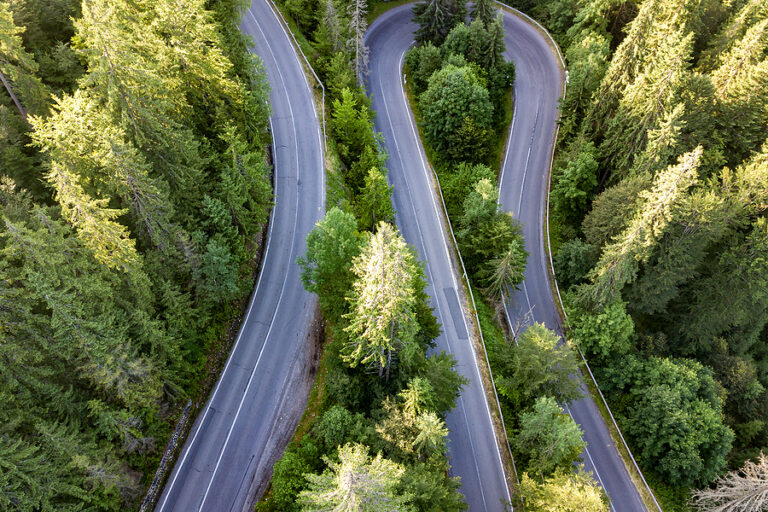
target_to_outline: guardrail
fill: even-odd
[[[140,507],[139,512],[148,512],[154,505],[158,497],[159,485],[165,476],[168,469],[168,464],[171,460],[178,446],[179,441],[188,421],[190,412],[192,407],[192,401],[189,399],[168,442],[154,476]]]
[[[442,209],[446,220],[463,273],[463,278],[467,284],[477,325],[492,386],[503,429],[505,440],[512,463],[516,481],[519,487],[520,482],[506,429],[506,423],[504,419],[492,371],[489,360],[475,301],[474,295],[469,277],[466,270],[461,253],[458,247],[451,221],[449,217],[438,174],[430,164],[427,164],[436,180],[441,200]]]
[[[322,113],[322,123],[323,143],[324,155],[327,151],[326,122],[325,115],[325,89],[324,85],[320,79],[304,53],[299,43],[295,37],[287,21],[284,17],[282,13],[273,0],[266,0],[270,5],[282,23],[284,31],[286,32],[293,41],[296,48],[301,55],[316,81],[320,85],[322,93],[322,103],[321,107]]]
[[[550,218],[549,209],[553,163],[554,165],[554,155],[559,133],[560,124],[558,120],[550,157],[550,165],[547,188],[546,227],[547,246],[550,268],[549,273],[554,284],[563,317],[568,330],[571,329],[557,280],[555,275],[550,236]],[[581,349],[575,345],[595,387],[628,454],[643,483],[659,512],[663,511],[652,490],[648,484],[621,431],[585,357]],[[565,75],[562,98],[565,99],[567,93],[568,77],[568,72],[559,46],[551,35],[539,22],[515,8],[495,0],[502,7],[513,11],[533,23],[544,33],[548,36],[559,59]],[[510,322],[508,315],[506,321]]]

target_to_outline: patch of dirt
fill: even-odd
[[[299,356],[293,363],[288,380],[288,386],[283,392],[276,419],[273,423],[268,445],[264,449],[256,467],[255,477],[248,487],[247,495],[249,499],[243,505],[242,512],[251,512],[268,487],[272,476],[274,463],[281,457],[287,445],[291,440],[305,410],[311,389],[314,382],[322,352],[323,336],[323,323],[319,308],[315,299],[314,313],[307,331],[304,347],[299,349]]]

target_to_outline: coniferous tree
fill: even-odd
[[[414,315],[416,304],[416,266],[414,253],[391,225],[381,221],[375,234],[370,237],[359,256],[354,259],[352,270],[356,277],[351,294],[348,299],[350,311],[346,316],[350,324],[345,329],[350,335],[343,358],[352,367],[362,364],[370,364],[377,368],[380,376],[389,381],[393,355],[404,347],[414,343],[418,327]]]
[[[441,45],[452,28],[458,24],[463,23],[467,13],[466,6],[463,0],[425,0],[413,6],[414,20],[419,26],[415,34],[417,44],[423,44],[430,42],[437,46]]]
[[[483,23],[486,28],[492,24],[496,18],[496,9],[492,0],[477,0],[473,5],[470,16],[473,21],[478,19]]]
[[[582,300],[588,304],[603,306],[619,296],[622,288],[636,276],[639,262],[647,259],[654,244],[669,223],[672,207],[696,180],[702,149],[698,149],[682,157],[678,165],[670,167],[665,171],[658,174],[652,190],[644,194],[644,203],[634,219],[617,241],[607,246],[593,274],[593,283],[582,289]]]
[[[50,93],[37,76],[38,70],[38,65],[34,58],[23,46],[21,35],[25,29],[16,26],[9,5],[0,2],[0,81],[16,106],[21,117],[26,120],[28,112],[39,114],[44,113],[49,103]]]
[[[330,468],[320,475],[311,474],[306,476],[310,483],[309,488],[299,494],[302,510],[306,512],[326,510],[330,509],[347,512],[376,512],[382,510],[395,510],[406,511],[411,510],[405,497],[399,494],[397,488],[404,471],[403,467],[386,459],[379,454],[373,458],[369,456],[367,446],[348,444],[339,448],[339,462],[325,461]]]
[[[361,220],[361,228],[370,231],[382,221],[389,223],[394,220],[394,211],[392,207],[391,200],[392,187],[387,182],[386,175],[378,168],[372,168],[365,178],[365,185],[356,205],[358,216]]]

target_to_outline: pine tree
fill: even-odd
[[[50,93],[37,76],[38,70],[38,65],[33,56],[24,49],[21,36],[25,29],[15,26],[12,14],[8,5],[0,2],[0,79],[6,91],[13,101],[21,117],[26,120],[28,110],[36,114],[43,114],[47,109]]]
[[[583,432],[571,416],[567,415],[552,397],[544,396],[536,399],[531,411],[521,413],[519,418],[520,428],[518,433],[514,439],[514,443],[519,451],[530,458],[527,467],[532,473],[545,476],[552,474],[556,469],[564,470],[569,468],[575,462],[587,444],[582,439]]]
[[[768,16],[748,30],[742,39],[735,43],[732,49],[721,57],[719,67],[712,72],[712,79],[716,97],[719,101],[721,113],[718,117],[729,146],[735,154],[731,156],[731,161],[739,161],[745,157],[768,137],[768,130],[764,121],[768,115],[768,57],[765,56],[768,49]]]
[[[473,21],[479,19],[487,29],[495,20],[497,11],[492,0],[477,0],[473,5],[470,16]]]
[[[424,44],[431,41],[435,46],[441,46],[451,29],[458,24],[463,22],[466,16],[466,6],[462,0],[425,0],[415,4],[413,8],[414,20],[419,26],[415,34],[416,44]]]
[[[48,154],[57,173],[49,175],[50,182],[55,188],[61,203],[76,211],[84,208],[77,204],[78,195],[66,193],[66,184],[62,176],[71,176],[71,187],[83,187],[83,193],[87,194],[84,184],[88,186],[96,201],[119,197],[136,218],[138,231],[163,253],[169,256],[175,252],[179,228],[171,219],[173,215],[172,205],[166,185],[161,181],[151,177],[152,171],[145,159],[126,139],[125,133],[113,124],[110,115],[102,109],[84,91],[80,90],[73,95],[58,99],[52,115],[46,119],[32,118],[35,129],[33,138]],[[88,221],[78,220],[76,216],[67,216],[86,237],[85,226]],[[96,246],[109,247],[108,242],[93,241]],[[109,253],[109,249],[102,249],[102,253]]]
[[[525,279],[524,275],[528,253],[524,248],[520,241],[515,240],[511,243],[502,257],[492,261],[491,264],[493,269],[487,282],[484,288],[484,292],[493,300],[501,300],[504,294],[510,293],[510,290],[516,290]]]
[[[431,455],[436,454],[442,455],[445,450],[445,439],[449,433],[444,421],[435,413],[430,411],[422,414],[416,418],[415,424],[419,434],[413,442],[414,450],[424,459],[429,458]]]
[[[406,512],[412,510],[407,504],[407,497],[398,494],[397,488],[404,471],[403,467],[384,458],[379,454],[372,459],[368,454],[368,448],[362,445],[346,445],[339,448],[339,463],[325,459],[329,469],[320,475],[308,474],[307,478],[310,483],[309,488],[299,494],[299,500],[304,512],[331,510],[342,512],[376,512],[384,510]]]
[[[585,472],[583,466],[574,472],[559,471],[542,482],[538,482],[526,474],[523,475],[521,485],[521,493],[526,504],[526,510],[533,512],[608,512],[610,508],[605,497],[604,492],[593,478],[591,473]]]
[[[418,327],[414,314],[416,303],[416,290],[414,284],[416,276],[416,261],[412,250],[408,247],[400,234],[389,224],[381,222],[375,234],[371,236],[359,257],[353,260],[353,273],[357,276],[348,299],[350,311],[346,316],[350,324],[344,329],[351,335],[342,357],[352,367],[362,364],[371,364],[378,368],[379,375],[389,381],[393,354],[407,345],[414,343]]]
[[[604,306],[620,296],[622,288],[636,277],[640,261],[647,260],[654,245],[666,228],[670,220],[673,206],[696,180],[702,151],[700,147],[694,151],[682,156],[678,164],[670,167],[656,176],[652,190],[644,194],[644,203],[632,222],[615,242],[606,247],[594,272],[592,284],[582,288],[581,301],[591,305]]]
[[[362,193],[357,200],[356,208],[358,217],[361,221],[361,228],[370,231],[381,221],[389,223],[394,220],[394,211],[392,207],[391,200],[392,187],[387,182],[386,175],[378,168],[372,168],[366,177]]]

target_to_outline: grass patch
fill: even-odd
[[[391,9],[405,4],[414,2],[417,0],[388,0],[384,1],[380,0],[372,3],[370,11],[368,12],[367,19],[368,23],[370,24],[379,16]]]
[[[506,152],[506,145],[510,127],[514,113],[514,98],[512,93],[504,95],[501,105],[502,112],[495,130],[496,132],[495,139],[492,144],[492,151],[489,160],[493,169],[498,169],[497,174],[502,167]]]

